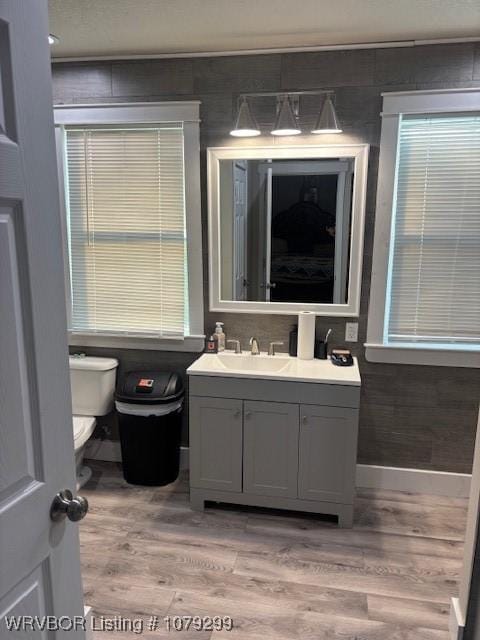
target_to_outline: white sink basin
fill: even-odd
[[[253,356],[248,352],[237,354],[231,351],[226,351],[219,354],[202,354],[187,370],[187,374],[212,377],[246,378],[259,380],[263,379],[332,384],[360,386],[360,377],[357,359],[354,357],[354,365],[350,367],[340,367],[333,365],[329,359],[325,360],[314,359],[307,361],[283,354],[272,356],[263,353]]]
[[[228,370],[241,372],[245,371],[258,372],[279,372],[289,365],[291,358],[279,356],[266,356],[262,354],[253,356],[249,354],[237,354],[223,353],[221,354],[215,354],[215,362],[220,368]]]

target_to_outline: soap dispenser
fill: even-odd
[[[218,352],[224,351],[225,350],[226,338],[225,334],[223,330],[224,323],[222,322],[216,322],[215,334],[215,338],[217,342],[217,348]]]

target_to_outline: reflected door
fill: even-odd
[[[239,160],[234,162],[233,173],[233,196],[234,200],[233,205],[233,214],[234,218],[233,231],[233,256],[234,272],[233,291],[235,300],[247,300],[247,246],[248,230],[247,226],[248,222],[247,199],[247,162]]]
[[[350,162],[336,161],[299,160],[295,161],[275,161],[270,165],[270,196],[266,213],[267,235],[266,287],[269,294],[266,299],[276,302],[345,303],[348,280],[348,267],[350,232],[351,181],[352,173]]]
[[[272,248],[271,226],[272,216],[272,178],[273,174],[271,166],[266,170],[265,179],[265,210],[266,232],[265,258],[264,277],[264,281],[261,286],[264,291],[264,296],[261,297],[266,301],[271,301],[271,289],[275,287],[275,283],[271,283],[271,270]]]

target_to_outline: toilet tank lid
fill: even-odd
[[[104,357],[87,356],[83,355],[70,355],[69,360],[70,369],[78,370],[107,371],[117,368],[119,363],[117,359]]]

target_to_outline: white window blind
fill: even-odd
[[[66,128],[66,174],[71,294],[71,329],[76,332],[180,337],[187,332],[187,286],[184,178],[184,147],[182,125],[151,126],[146,125],[120,128]]]
[[[453,116],[403,117],[400,121],[399,141],[389,266],[384,343],[418,343],[431,346],[457,344],[477,349],[480,345],[480,116]]]

